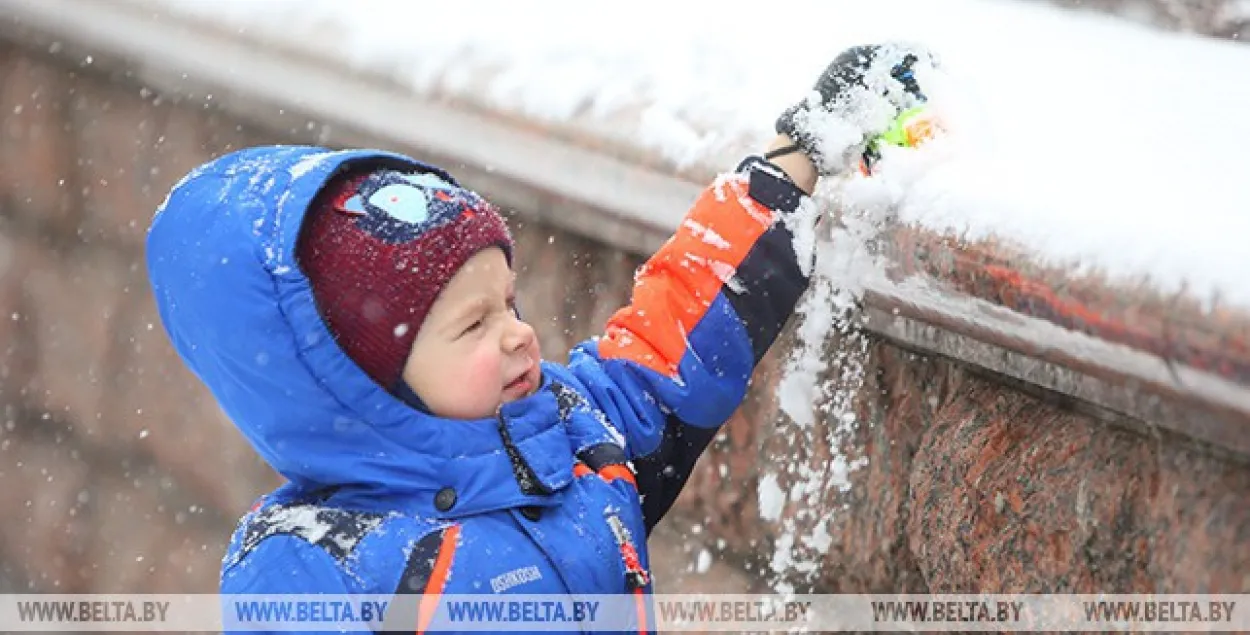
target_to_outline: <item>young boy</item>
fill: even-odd
[[[808,281],[793,249],[790,217],[821,175],[844,170],[891,121],[866,124],[852,142],[821,139],[820,117],[867,121],[863,108],[884,107],[895,116],[921,99],[911,72],[916,56],[892,47],[862,47],[840,55],[818,80],[815,94],[782,114],[767,158],[751,157],[700,197],[674,236],[638,273],[631,304],[611,317],[604,336],[575,348],[566,367],[542,361],[535,332],[515,311],[511,237],[495,208],[440,169],[393,153],[262,146],[224,156],[192,172],[172,190],[148,234],[148,269],[162,320],[176,349],[254,446],[289,482],[260,500],[235,531],[221,573],[222,593],[442,594],[451,593],[649,594],[652,584],[645,538],[676,498],[700,453],[743,398],[753,369],[787,321]]]

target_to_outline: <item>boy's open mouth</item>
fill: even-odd
[[[503,391],[506,395],[512,398],[519,398],[528,394],[534,388],[530,379],[531,372],[528,370],[504,386]]]

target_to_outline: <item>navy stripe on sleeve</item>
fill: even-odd
[[[734,310],[743,322],[751,341],[755,363],[759,362],[780,333],[808,285],[808,279],[799,267],[793,245],[794,235],[785,224],[778,222],[760,237],[736,270],[737,285],[726,285],[723,291]],[[752,199],[772,209],[785,213],[797,209],[805,194],[773,166],[756,157],[750,157],[738,168],[749,172],[749,193]]]

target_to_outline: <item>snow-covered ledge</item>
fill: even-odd
[[[92,56],[120,58],[139,82],[176,97],[213,103],[257,124],[289,127],[293,112],[303,117],[310,129],[317,128],[326,144],[386,144],[456,167],[482,188],[500,193],[502,205],[541,214],[544,220],[591,236],[606,237],[619,246],[637,251],[653,249],[667,236],[665,217],[654,212],[688,204],[698,191],[695,186],[548,137],[537,131],[509,125],[462,110],[422,101],[407,92],[309,58],[277,54],[212,27],[157,14],[138,5],[70,0],[30,2],[3,0],[4,13],[31,27],[63,39],[64,52],[87,64],[94,63]]]
[[[625,250],[644,254],[664,239],[711,169],[706,163],[681,166],[579,127],[544,126],[514,114],[496,113],[421,98],[395,84],[288,49],[267,48],[223,28],[136,4],[70,0],[0,0],[0,8],[30,29],[61,41],[61,52],[88,64],[119,58],[140,83],[185,100],[203,100],[258,124],[289,126],[291,113],[300,114],[328,145],[387,145],[451,166],[504,205]],[[889,225],[883,233],[885,272],[857,279],[867,330],[920,351],[941,355],[1153,425],[1162,426],[1241,455],[1250,455],[1250,354],[1246,346],[1246,314],[1144,289],[1127,289],[1032,263],[1029,254],[988,240],[962,242],[912,226]]]

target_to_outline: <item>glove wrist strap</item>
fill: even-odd
[[[763,155],[764,159],[770,161],[775,158],[802,151],[803,149],[799,144],[795,143],[768,151]]]

